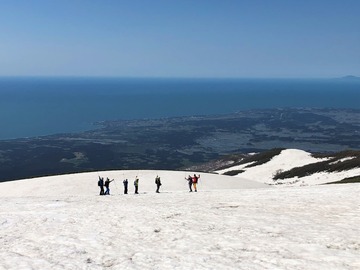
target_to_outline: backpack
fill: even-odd
[[[98,180],[98,186],[101,186],[101,180]]]

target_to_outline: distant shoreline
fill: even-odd
[[[317,76],[309,77],[154,77],[156,76],[148,77],[124,76],[43,76],[39,75],[33,76],[17,76],[0,76],[0,80],[3,79],[29,79],[52,80],[185,80],[183,81],[190,80],[322,80],[345,79],[351,79],[353,78],[360,79],[360,76],[351,75],[347,75],[335,77],[315,77]]]
[[[147,118],[155,119],[196,115],[205,115],[226,114],[242,111],[257,109],[298,108],[349,108],[360,109],[360,84],[357,80],[337,79],[211,79],[129,79],[115,78],[111,79],[97,78],[43,78],[23,79],[11,78],[9,79],[0,79],[1,98],[0,103],[0,125],[2,129],[0,139],[32,137],[54,134],[74,132],[80,132],[93,129],[95,122],[122,119],[130,120]]]
[[[199,115],[188,115],[167,117],[149,118],[125,119],[102,120],[91,123],[87,128],[80,130],[71,132],[60,132],[45,134],[41,134],[33,136],[28,136],[8,138],[0,138],[0,142],[12,141],[21,140],[28,140],[52,137],[74,136],[89,132],[95,132],[101,129],[112,125],[112,123],[117,123],[117,124],[122,122],[128,124],[140,122],[148,122],[150,123],[158,121],[167,120],[180,119],[178,120],[189,119],[204,119],[216,117],[223,117],[227,116],[236,115],[240,113],[250,115],[255,112],[274,112],[284,110],[289,110],[311,111],[315,110],[334,111],[351,111],[355,112],[360,113],[360,109],[354,108],[270,108],[264,109],[248,109],[240,110],[236,112],[228,113],[213,114]]]

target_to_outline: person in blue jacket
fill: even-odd
[[[104,194],[105,195],[110,195],[110,190],[109,186],[112,181],[114,181],[114,179],[110,180],[108,177],[107,180],[106,179],[104,186],[105,184],[106,190]]]

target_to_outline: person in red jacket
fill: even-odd
[[[197,184],[200,177],[200,173],[197,177],[196,175],[195,173],[192,179],[193,187],[194,187],[194,191],[197,192]]]

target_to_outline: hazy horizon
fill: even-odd
[[[105,1],[47,1],[43,0],[31,1],[13,1],[5,0],[1,2],[0,19],[0,76],[61,77],[108,77],[141,78],[335,78],[349,75],[360,76],[360,32],[358,31],[360,2],[353,0],[342,2],[330,0],[320,0],[308,2],[291,2],[283,0],[274,2],[256,1],[215,1],[211,0],[187,1],[147,1],[143,0]]]
[[[168,77],[164,76],[160,77],[156,76],[147,76],[149,77],[141,76],[114,76],[86,75],[10,75],[4,76],[0,75],[0,79],[7,79],[5,78],[14,79],[18,78],[21,79],[82,79],[130,79],[159,80],[220,80],[324,80],[341,79],[345,79],[360,78],[360,76],[355,75],[351,74],[346,74],[342,75],[329,77],[309,77],[311,76],[305,77],[214,77],[183,77],[177,76]]]

